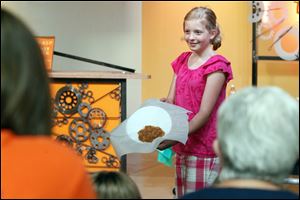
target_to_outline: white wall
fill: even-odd
[[[25,23],[31,28],[35,35],[40,36],[55,36],[55,51],[62,52],[100,61],[135,69],[137,73],[141,73],[141,2],[131,2],[127,1],[111,2],[44,2],[40,1],[30,2],[1,1],[2,6],[10,10],[15,14],[22,18]],[[119,71],[113,69],[70,59],[57,56],[54,56],[54,60],[52,69],[55,71],[63,70],[106,71]],[[133,113],[141,104],[141,80],[129,80],[127,83],[127,116]]]

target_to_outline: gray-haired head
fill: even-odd
[[[299,156],[299,104],[295,99],[281,89],[274,87],[262,87],[260,88],[250,87],[237,92],[230,96],[221,106],[218,112],[218,139],[222,156],[223,167],[219,178],[220,181],[228,179],[257,179],[269,181],[276,183],[282,182],[284,178],[288,176]]]

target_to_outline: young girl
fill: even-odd
[[[179,197],[185,194],[211,185],[218,175],[220,169],[219,165],[219,161],[214,152],[212,146],[213,142],[216,137],[216,116],[217,110],[225,98],[226,94],[226,85],[232,78],[232,72],[230,62],[220,55],[216,54],[214,50],[217,50],[221,45],[220,31],[216,22],[216,15],[211,9],[203,7],[195,7],[185,16],[183,25],[184,33],[184,37],[191,51],[182,53],[172,64],[174,75],[170,90],[167,98],[160,99],[163,101],[181,106],[186,109],[192,111],[189,117],[189,136],[185,145],[176,141],[166,140],[159,145],[158,149],[162,150],[174,145],[173,149],[176,153],[176,186],[177,196]]]

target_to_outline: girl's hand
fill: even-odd
[[[172,104],[174,103],[170,100],[164,97],[165,98],[161,98],[160,101]]]
[[[169,140],[165,140],[163,141],[158,145],[157,149],[160,150],[164,150],[177,144],[178,142],[179,141]]]
[[[160,101],[165,102],[167,101],[167,98],[163,97],[164,98],[160,98]]]

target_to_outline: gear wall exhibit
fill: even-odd
[[[52,88],[54,93],[52,102],[53,110],[53,134],[56,139],[66,143],[68,145],[75,149],[77,153],[83,156],[86,165],[88,169],[99,168],[120,168],[120,162],[117,158],[110,144],[110,136],[109,131],[117,125],[121,120],[120,84],[108,84],[90,83],[84,82],[60,83],[53,83]],[[108,104],[110,109],[106,109]]]
[[[119,160],[114,149],[110,142],[110,132],[126,119],[126,79],[131,78],[146,78],[148,77],[133,73],[111,72],[71,72],[50,72],[52,100],[52,123],[53,137],[74,149],[83,158],[85,165],[90,172],[105,170],[119,170],[126,171],[126,155]]]

